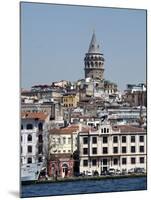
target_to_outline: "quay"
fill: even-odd
[[[132,178],[147,177],[147,176],[146,172],[145,174],[138,174],[122,175],[116,175],[112,176],[108,175],[104,176],[92,176],[78,177],[74,177],[62,178],[58,177],[57,180],[52,179],[44,180],[35,180],[25,181],[21,181],[21,185],[25,185],[38,184],[53,183],[69,182],[79,181],[90,180],[96,180],[96,181],[108,179],[115,179],[128,178]]]

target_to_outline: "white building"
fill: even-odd
[[[43,150],[44,146],[44,139],[47,133],[47,129],[48,115],[41,112],[34,113],[32,112],[25,112],[21,114],[21,180],[35,180],[39,172],[42,168],[44,163]]]
[[[120,170],[120,172],[125,171],[136,168],[144,168],[146,171],[146,132],[143,128],[138,128],[126,125],[116,126],[112,127],[109,123],[104,125],[101,125],[99,131],[89,131],[85,132],[81,131],[78,137],[78,142],[80,157],[80,173],[86,172],[85,173],[91,172],[93,174],[94,171],[96,171],[100,174],[102,174],[110,169]]]

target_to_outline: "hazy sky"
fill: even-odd
[[[92,7],[73,6],[46,4],[22,3],[21,6],[21,88],[29,88],[33,85],[38,84],[49,84],[53,81],[66,80],[75,81],[84,77],[84,57],[88,50],[88,49],[94,28],[95,30],[97,40],[101,47],[101,51],[104,55],[105,61],[104,65],[105,69],[104,78],[117,83],[120,89],[125,89],[127,83],[137,83],[146,81],[146,12],[142,10],[117,9]]]

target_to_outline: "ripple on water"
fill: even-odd
[[[30,185],[26,186],[22,186],[22,191],[21,196],[24,197],[44,196],[60,195],[69,194],[75,194],[92,193],[111,192],[128,191],[143,190],[147,189],[147,183],[146,185],[147,180],[145,176],[140,178],[136,178],[116,179],[96,180],[88,180],[72,182],[51,183],[43,184]]]

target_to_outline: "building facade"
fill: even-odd
[[[101,125],[99,131],[79,132],[78,142],[80,157],[80,172],[86,174],[90,172],[93,174],[96,170],[100,175],[112,169],[117,170],[121,172],[127,172],[132,169],[139,168],[143,168],[146,172],[146,131],[143,129],[125,125],[121,126],[111,127],[113,126],[109,125]]]
[[[79,130],[79,126],[72,125],[61,129],[51,129],[49,133],[48,143],[49,159],[49,165],[48,172],[50,177],[53,177],[58,176],[63,178],[73,176],[73,169],[74,163],[73,156],[74,152],[77,150],[77,135]]]
[[[79,101],[79,95],[76,93],[70,93],[68,94],[69,93],[63,95],[63,106],[67,108],[76,107],[77,107],[77,105]]]
[[[47,115],[42,112],[34,113],[30,112],[25,112],[21,114],[21,179],[24,180],[36,180],[40,171],[44,165],[44,151],[43,151],[46,134],[48,134],[47,130],[46,125],[48,121],[48,115]]]

